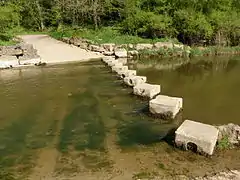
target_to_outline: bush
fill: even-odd
[[[152,38],[161,37],[165,37],[168,35],[174,34],[175,30],[172,27],[172,20],[170,16],[164,15],[159,15],[155,14],[152,12],[148,12],[140,10],[138,10],[135,14],[129,15],[121,24],[123,33],[127,33],[133,35],[137,35],[144,36]]]

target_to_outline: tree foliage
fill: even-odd
[[[182,42],[190,44],[202,44],[203,42],[208,44],[231,45],[239,45],[240,33],[240,0],[150,0],[10,0],[1,2],[0,11],[1,31],[6,31],[6,29],[19,24],[26,28],[36,30],[43,30],[50,27],[62,28],[62,26],[83,27],[98,29],[104,26],[114,26],[119,28],[120,32],[135,35],[151,38],[170,37],[176,37]]]

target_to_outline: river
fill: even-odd
[[[189,152],[185,152],[174,147],[170,136],[173,130],[186,118],[211,124],[239,123],[238,114],[240,103],[240,80],[239,76],[240,68],[240,57],[220,57],[214,58],[205,57],[192,59],[188,61],[181,59],[177,60],[171,59],[144,59],[130,61],[129,66],[137,69],[138,74],[147,76],[148,82],[162,84],[162,94],[183,97],[184,105],[182,119],[168,122],[150,118],[146,112],[148,101],[132,95],[131,88],[124,86],[101,61],[95,61],[63,65],[54,65],[43,67],[21,69],[5,70],[0,72],[0,105],[1,109],[0,118],[0,179],[8,178],[22,179],[30,177],[39,177],[51,179],[58,179],[62,178],[73,179],[129,179],[161,177],[161,179],[170,179],[179,175],[186,175],[194,177],[229,169],[240,169],[240,150],[217,151],[211,159]]]

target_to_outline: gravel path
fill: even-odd
[[[54,63],[65,63],[79,61],[86,61],[92,59],[100,58],[103,57],[92,52],[87,52],[86,50],[73,46],[67,44],[52,38],[47,35],[24,35],[19,37],[23,39],[24,43],[25,42],[33,45],[35,49],[37,49],[38,53],[43,61],[41,62],[45,62],[49,64]]]

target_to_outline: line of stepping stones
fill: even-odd
[[[138,76],[136,70],[130,70],[127,65],[126,67],[127,60],[123,59],[115,59],[115,57],[103,57],[102,60],[104,62],[112,69],[112,72],[117,73],[117,74],[123,81],[126,85],[133,87],[133,94],[137,95],[138,96],[146,97],[150,99],[149,104],[149,111],[154,115],[158,115],[162,117],[167,117],[172,119],[176,118],[175,117],[183,107],[183,99],[178,97],[172,97],[164,95],[160,95],[161,90],[161,86],[160,85],[147,83],[147,77],[143,76]]]

